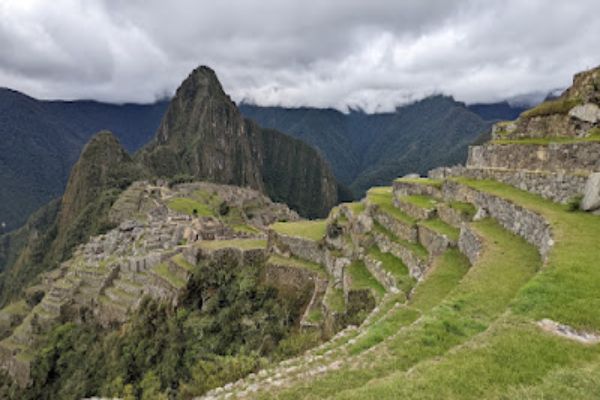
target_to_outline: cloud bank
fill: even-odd
[[[546,0],[454,0],[363,1],[359,0],[299,1],[293,0],[221,0],[217,2],[200,0],[53,0],[4,0],[0,4],[0,85],[10,87],[40,98],[87,99],[115,102],[148,102],[170,95],[193,68],[203,63],[215,69],[226,90],[237,101],[245,100],[263,105],[334,107],[340,109],[359,107],[371,112],[392,110],[396,106],[435,93],[444,93],[466,102],[492,102],[531,92],[542,92],[569,85],[573,73],[600,64],[600,26],[594,19],[598,9],[597,0],[550,2]]]

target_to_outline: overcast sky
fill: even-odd
[[[466,102],[491,102],[522,94],[568,86],[575,72],[600,64],[600,32],[598,0],[436,0],[241,0],[237,1],[165,0],[0,0],[0,85],[16,89],[39,98],[66,99],[92,99],[115,102],[149,102],[172,93],[194,67],[205,63],[215,69],[225,89],[237,101],[244,99],[263,105],[361,107],[369,111],[389,110],[400,104],[435,93],[444,93]]]

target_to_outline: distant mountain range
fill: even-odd
[[[476,104],[469,106],[455,100],[451,97],[438,95],[427,98],[412,104],[400,107],[393,113],[370,114],[354,111],[346,114],[333,109],[267,107],[243,104],[239,107],[243,113],[263,126],[270,127],[287,133],[317,147],[330,163],[336,176],[341,183],[348,186],[358,198],[369,187],[385,184],[395,177],[411,172],[424,173],[433,167],[463,162],[466,158],[468,145],[489,130],[492,122],[499,120],[515,119],[524,109],[512,106],[506,102],[491,104]]]
[[[507,103],[485,104],[467,106],[446,96],[434,96],[410,105],[398,108],[395,113],[369,114],[356,111],[346,114],[333,109],[264,107],[242,104],[240,109],[244,115],[265,127],[279,130],[314,146],[325,156],[338,180],[358,195],[371,186],[388,182],[391,178],[411,171],[424,172],[431,167],[465,161],[467,145],[488,129],[492,120],[513,119],[523,110]],[[9,89],[0,89],[0,220],[0,232],[10,230],[23,224],[28,215],[50,200],[62,195],[70,171],[85,144],[99,130],[111,130],[129,153],[133,153],[149,141],[157,130],[169,103],[165,101],[149,104],[110,104],[92,101],[41,101]]]
[[[40,101],[9,89],[0,89],[0,192],[0,223],[5,222],[5,231],[20,226],[32,212],[63,193],[70,170],[77,160],[84,145],[95,133],[103,129],[110,130],[116,134],[125,148],[130,152],[135,151],[148,141],[157,129],[168,104],[166,101],[148,105],[128,104],[119,105],[102,103],[91,101]]]

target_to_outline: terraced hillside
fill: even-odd
[[[383,399],[556,398],[591,399],[600,397],[600,317],[597,294],[600,287],[600,216],[594,214],[600,209],[599,150],[594,143],[600,117],[582,124],[577,106],[598,111],[598,98],[589,93],[600,88],[600,68],[576,76],[573,87],[563,95],[563,100],[575,93],[586,99],[543,115],[528,113],[512,124],[514,139],[499,139],[471,149],[467,166],[434,170],[427,179],[413,176],[397,179],[391,187],[372,188],[360,203],[342,204],[330,214],[324,240],[331,249],[322,256],[315,250],[304,254],[324,264],[347,299],[351,288],[367,288],[376,305],[362,323],[340,330],[331,340],[295,358],[262,370],[232,384],[211,391],[201,398],[306,399],[337,398]],[[587,126],[576,135],[568,131],[563,136],[526,133],[529,125],[520,119],[538,118],[537,124],[546,124],[543,118],[566,120],[566,126]],[[345,265],[339,272],[331,267],[337,265]],[[508,125],[502,122],[494,132]]]
[[[560,98],[569,106],[542,105],[543,112],[526,112],[515,122],[497,124],[495,132],[512,125],[508,138],[472,147],[467,166],[431,170],[428,177],[408,176],[395,180],[390,186],[372,188],[360,202],[339,204],[324,220],[302,220],[295,213],[252,190],[206,183],[191,183],[170,187],[161,181],[131,184],[112,207],[109,216],[120,227],[94,238],[75,252],[74,257],[43,277],[39,284],[28,289],[25,301],[13,303],[0,312],[0,364],[27,394],[40,385],[39,366],[55,362],[43,379],[55,379],[66,365],[48,356],[57,349],[37,346],[66,322],[83,325],[89,320],[121,333],[136,324],[150,297],[194,328],[168,342],[183,340],[192,347],[216,340],[216,336],[232,341],[242,338],[238,354],[216,346],[208,361],[189,349],[181,348],[167,361],[157,358],[166,376],[172,365],[189,376],[158,383],[153,369],[130,373],[133,363],[126,364],[126,382],[122,376],[97,377],[90,371],[88,379],[105,379],[99,390],[81,390],[82,396],[168,395],[201,399],[359,399],[476,399],[553,398],[592,399],[600,397],[600,246],[600,150],[595,142],[600,123],[600,68],[576,76],[573,87]],[[531,128],[560,120],[569,129],[560,137],[555,130],[544,136]],[[224,312],[235,330],[203,318],[209,311]],[[241,304],[228,299],[241,293],[252,301]],[[239,279],[229,280],[222,293],[219,278],[238,275]],[[186,370],[177,363],[199,362]],[[142,352],[150,367],[158,362]],[[177,322],[152,325],[157,330]],[[258,351],[260,360],[250,357]]]

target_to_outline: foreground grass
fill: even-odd
[[[582,329],[600,331],[600,299],[598,295],[600,288],[600,217],[581,212],[568,212],[564,206],[551,202],[531,193],[522,191],[510,186],[493,181],[479,181],[460,179],[457,181],[474,188],[504,198],[540,214],[552,225],[555,244],[548,257],[546,266],[529,284],[525,286],[513,305],[513,310],[536,320],[548,318]]]
[[[355,260],[348,267],[348,272],[352,280],[352,288],[357,290],[364,289],[371,289],[375,295],[380,297],[384,295],[385,291],[384,287],[373,276],[369,271],[363,262],[359,260]]]
[[[415,283],[415,279],[410,276],[408,269],[404,263],[400,259],[389,253],[382,252],[377,246],[373,246],[369,251],[369,255],[378,260],[381,261],[382,268],[386,271],[392,274],[397,284],[398,288],[407,293],[411,290]]]
[[[326,220],[316,220],[312,221],[281,222],[277,222],[269,227],[278,233],[290,236],[298,237],[316,241],[323,239],[325,237],[327,224]]]
[[[304,398],[323,398],[330,397],[353,398],[399,398],[394,395],[400,390],[395,383],[408,370],[421,362],[442,356],[449,350],[464,343],[483,331],[504,311],[520,288],[529,280],[540,266],[541,261],[535,248],[520,238],[505,231],[494,221],[486,220],[475,223],[474,227],[485,240],[486,248],[479,261],[460,279],[464,265],[453,265],[457,270],[449,279],[458,282],[441,303],[433,307],[424,300],[421,304],[415,297],[411,307],[419,306],[427,311],[413,324],[394,328],[395,335],[390,337],[373,351],[363,357],[364,364],[357,368],[347,367],[311,382],[299,384],[278,394],[265,395],[265,398],[299,399]],[[448,290],[450,285],[440,283],[424,290],[420,296]],[[447,261],[450,265],[465,262],[456,259],[457,255],[450,254]]]

